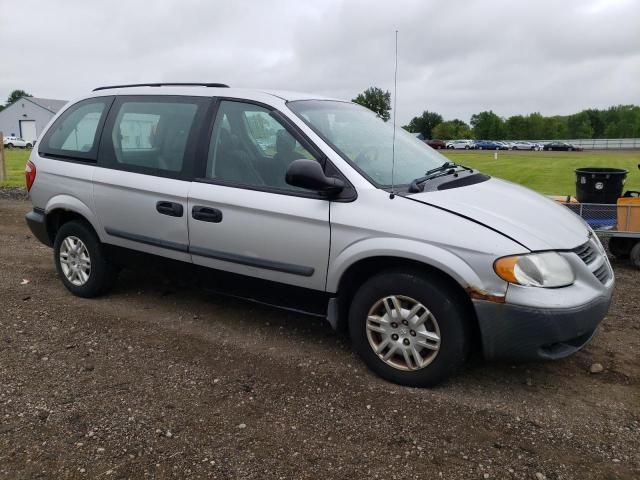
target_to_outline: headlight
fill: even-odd
[[[568,261],[556,252],[546,252],[504,257],[495,261],[494,266],[494,270],[499,277],[508,282],[520,285],[527,286],[550,288],[567,286],[572,284],[575,280],[575,275]]]

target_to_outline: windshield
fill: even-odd
[[[317,100],[303,100],[287,102],[288,107],[339,153],[377,186],[386,187],[391,186],[393,128],[390,123],[386,123],[369,110],[356,104],[346,102]],[[445,163],[447,159],[403,129],[397,127],[395,143],[395,161],[394,184],[399,185],[408,185],[416,178],[423,176],[428,171]]]

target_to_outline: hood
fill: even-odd
[[[502,233],[520,243],[530,250],[572,249],[587,242],[590,233],[588,228],[582,219],[565,207],[531,190],[516,184],[498,179],[492,178],[485,182],[458,188],[413,194],[408,197],[419,202],[439,207],[470,218]]]

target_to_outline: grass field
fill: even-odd
[[[615,167],[629,170],[626,186],[627,189],[640,190],[640,171],[637,166],[640,161],[640,151],[598,151],[576,152],[498,152],[498,159],[494,161],[494,152],[482,151],[446,151],[441,152],[454,162],[478,169],[490,175],[506,179],[521,184],[545,194],[570,195],[575,194],[575,169],[579,167]],[[30,154],[30,150],[6,150],[8,180],[2,186],[24,186],[24,166]]]
[[[7,180],[0,185],[9,187],[24,186],[25,184],[25,178],[24,173],[25,165],[32,150],[20,149],[5,150],[4,150],[6,162]]]
[[[494,160],[494,152],[482,151],[460,151],[442,150],[443,154],[456,163],[475,168],[487,174],[521,184],[544,194],[575,195],[575,169],[582,167],[604,167],[623,168],[629,171],[626,182],[625,189],[640,190],[640,171],[638,167],[640,160],[640,151],[596,151],[574,152],[514,152],[510,151],[498,152],[498,159]]]

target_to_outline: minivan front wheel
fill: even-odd
[[[463,365],[468,351],[469,339],[463,308],[458,301],[459,296],[453,291],[425,275],[407,271],[389,271],[372,277],[362,285],[353,298],[349,316],[349,327],[354,348],[370,369],[385,379],[402,385],[422,387],[435,385],[446,379]]]
[[[75,295],[88,298],[97,296],[107,291],[113,285],[118,271],[107,259],[104,249],[97,236],[87,225],[78,221],[71,221],[63,225],[56,234],[54,245],[54,259],[57,271],[63,283],[68,290]]]

